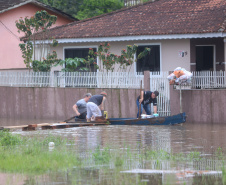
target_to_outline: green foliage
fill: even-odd
[[[68,58],[64,60],[60,60],[55,66],[61,65],[59,66],[65,67],[62,70],[62,71],[67,72],[72,72],[76,71],[77,68],[80,68],[78,69],[82,71],[86,71],[89,69],[86,67],[79,67],[83,65],[81,64],[85,64],[85,59],[81,58],[74,57],[76,58]]]
[[[30,64],[32,63],[33,47],[33,45],[31,41],[29,41],[25,44],[19,44],[20,49],[22,53],[22,57],[24,58],[24,62],[27,68],[30,68]]]
[[[22,141],[22,140],[19,136],[15,135],[11,135],[13,134],[8,131],[4,130],[2,131],[0,131],[0,146],[8,146],[20,144]]]
[[[123,2],[119,0],[94,0],[96,1],[90,0],[84,0],[78,11],[76,16],[75,17],[81,20],[84,19],[89,18],[100,15],[105,13],[109,13],[116,10],[121,9],[123,6]]]
[[[125,1],[121,0],[72,0],[39,0],[39,1],[56,8],[73,16],[81,20],[84,19],[107,13],[120,9],[124,6],[123,3]]]
[[[32,64],[33,70],[35,72],[48,72],[50,71],[52,66],[60,61],[61,60],[57,59],[57,55],[56,51],[53,51],[52,54],[48,53],[47,56],[47,58],[43,58],[43,61],[34,60]]]
[[[116,157],[115,161],[115,165],[116,167],[120,167],[123,166],[124,162],[124,161],[121,157],[117,156],[119,157]]]
[[[44,35],[49,27],[50,28],[56,22],[57,18],[55,15],[51,15],[49,14],[44,10],[40,11],[37,11],[34,16],[33,16],[29,18],[28,17],[22,18],[22,17],[18,20],[16,20],[16,26],[18,30],[19,34],[21,32],[23,32],[26,38],[27,37],[28,38],[28,42],[24,44],[19,44],[19,46],[22,52],[22,57],[24,58],[24,62],[27,68],[31,68],[32,59],[33,51],[33,45],[31,41],[31,36],[35,33],[39,32],[40,33],[44,36]],[[34,41],[33,41],[35,45],[35,37],[33,36]],[[44,70],[47,70],[48,67],[44,67]],[[34,51],[34,56],[35,54],[35,49]],[[53,43],[56,44],[56,42]],[[36,64],[37,66],[37,61]]]
[[[101,151],[100,147],[98,147],[93,154],[94,159],[97,165],[98,164],[105,164],[110,162],[110,159],[111,157],[109,148],[107,147],[102,150]]]
[[[116,63],[119,67],[118,70],[125,70],[128,66],[132,66],[135,60],[134,59],[134,54],[136,53],[138,45],[129,45],[127,46],[127,50],[123,49],[121,52],[121,55],[117,55],[109,52],[110,48],[110,44],[106,42],[107,43],[101,43],[98,48],[98,50],[99,51],[95,52],[90,48],[89,52],[88,61],[88,62],[92,63],[94,60],[95,62],[98,56],[101,64],[96,68],[100,68],[103,67],[108,73],[108,71],[112,71],[115,69]],[[150,48],[145,48],[145,50],[139,55],[140,57],[141,58],[145,56],[150,52]]]
[[[57,18],[55,15],[51,15],[47,12],[44,10],[40,10],[42,11],[37,11],[33,17],[28,18],[28,16],[24,18],[21,17],[19,20],[16,20],[16,26],[18,30],[19,33],[22,32],[24,33],[26,37],[30,37],[31,35],[40,31],[44,32],[49,28],[56,22]]]
[[[83,3],[83,0],[39,0],[39,1],[52,7],[54,7],[62,11],[75,17],[80,8],[80,7]]]

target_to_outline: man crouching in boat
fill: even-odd
[[[102,113],[104,110],[104,102],[107,96],[107,93],[104,91],[99,94],[101,95],[95,95],[90,98],[87,104],[87,122],[90,122],[92,117],[92,119],[93,120],[94,122],[96,117],[100,117],[104,115]]]
[[[87,111],[87,103],[92,96],[92,94],[90,93],[86,93],[88,94],[85,94],[84,98],[79,100],[80,101],[77,101],[75,105],[74,104],[73,109],[77,116],[75,117],[81,119],[86,119]]]
[[[151,115],[151,110],[150,103],[153,103],[154,114],[157,114],[157,97],[159,94],[159,92],[157,91],[151,92],[153,91],[141,91],[141,95],[139,96],[138,97],[136,102],[137,104],[138,110],[137,117],[137,119],[142,112],[144,107],[144,109],[147,115]],[[139,106],[141,106],[141,112],[139,115]]]

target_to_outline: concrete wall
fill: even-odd
[[[78,100],[82,98],[85,93],[89,92],[93,94],[99,94],[103,90],[104,90],[109,94],[105,103],[105,108],[108,112],[109,117],[136,117],[137,108],[136,105],[136,99],[141,91],[135,89],[97,89],[75,88],[35,88],[13,87],[0,87],[0,118],[14,118],[45,119],[49,119],[54,118],[58,120],[63,120],[67,118],[71,117],[76,114],[72,111],[72,107]]]
[[[187,122],[204,123],[226,123],[226,116],[225,112],[226,108],[226,89],[214,89],[210,90],[206,89],[207,90],[192,89],[194,90],[182,90],[182,104],[183,112],[186,112],[187,116]],[[170,92],[171,96],[170,102],[171,114],[176,114],[180,112],[180,91],[175,89],[171,86]]]
[[[136,117],[137,108],[136,103],[136,99],[140,93],[139,89],[97,89],[75,88],[37,88],[15,87],[0,87],[0,118],[10,118],[21,119],[25,118],[30,119],[50,119],[63,120],[72,116],[75,115],[72,109],[72,107],[76,101],[82,98],[85,93],[89,92],[93,94],[98,94],[103,90],[104,90],[109,94],[105,103],[105,108],[108,112],[109,117]],[[187,122],[218,123],[226,123],[226,116],[225,112],[226,108],[226,89],[214,90],[195,90],[182,90],[182,102],[183,110],[188,115]],[[171,85],[170,95],[171,93],[171,98],[170,102],[172,115],[180,113],[180,91],[174,89]]]

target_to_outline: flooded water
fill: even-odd
[[[200,152],[202,156],[206,157],[207,161],[191,161],[184,163],[173,164],[167,160],[137,161],[128,162],[122,167],[118,173],[113,163],[106,166],[96,166],[91,162],[81,169],[75,168],[73,170],[47,174],[34,177],[24,176],[20,178],[21,184],[83,184],[146,184],[151,185],[166,184],[223,184],[221,167],[222,163],[216,156],[216,152],[219,148],[226,149],[226,143],[225,135],[226,131],[226,124],[207,124],[183,123],[185,124],[174,126],[103,126],[81,127],[68,128],[64,129],[27,131],[14,130],[13,133],[25,136],[41,135],[42,136],[50,134],[62,136],[71,140],[75,141],[74,149],[82,155],[89,151],[93,151],[100,146],[102,148],[107,147],[111,149],[123,149],[128,148],[132,151],[137,152],[147,149],[154,150],[163,150],[169,153],[180,153],[187,154],[193,152]],[[16,179],[18,175],[6,174],[0,174],[0,180],[14,184],[13,179]],[[3,122],[1,120],[1,126]]]

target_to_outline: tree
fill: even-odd
[[[124,7],[124,0],[39,0],[40,2],[44,2],[43,3],[56,8],[75,17],[76,18],[80,19],[80,20],[92,17],[106,13],[107,13],[120,9],[123,7]]]
[[[117,55],[110,52],[109,53],[110,45],[109,43],[101,43],[98,48],[98,52],[94,52],[92,48],[90,48],[89,53],[88,60],[87,62],[90,66],[90,64],[94,64],[97,65],[95,62],[98,56],[99,58],[100,63],[98,67],[100,69],[105,69],[107,72],[115,70],[117,64],[118,67],[118,70],[116,71],[122,71],[126,70],[126,68],[130,66],[131,67],[135,60],[134,59],[134,54],[136,53],[138,45],[127,45],[127,50],[123,49],[122,51],[121,49],[121,55]],[[150,48],[145,48],[145,50],[138,55],[138,59],[139,59],[147,55],[151,50]]]
[[[84,0],[82,5],[80,7],[79,11],[78,11],[76,16],[75,17],[81,20],[84,19],[89,18],[100,15],[105,13],[109,13],[116,10],[120,9],[124,6],[122,1],[120,0],[94,0],[96,1],[90,0]]]
[[[49,28],[56,22],[57,18],[55,15],[51,15],[49,14],[44,10],[41,11],[37,11],[34,16],[33,16],[29,18],[28,17],[22,18],[22,17],[18,20],[16,22],[16,26],[18,29],[18,33],[23,32],[25,36],[28,40],[27,42],[23,44],[19,44],[19,46],[22,52],[22,57],[24,58],[24,62],[26,66],[26,67],[30,69],[32,65],[32,56],[34,51],[34,60],[35,58],[35,50],[33,46],[34,44],[35,46],[35,36],[34,34],[39,32],[44,36],[45,33],[46,35],[48,28]],[[53,45],[57,45],[57,41],[55,40],[53,40]],[[31,41],[31,35],[33,38],[33,44]]]
[[[79,11],[81,4],[82,6],[83,0],[38,0],[41,2],[52,7],[54,7],[66,13],[75,17],[76,17],[78,11]]]

